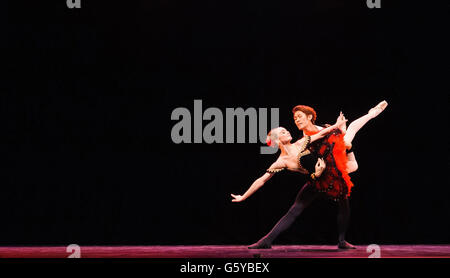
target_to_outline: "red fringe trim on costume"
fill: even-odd
[[[338,135],[333,135],[329,137],[328,141],[331,143],[335,143],[333,151],[333,153],[335,160],[337,168],[338,168],[342,175],[342,177],[345,181],[348,189],[348,193],[347,196],[349,196],[351,192],[351,188],[353,187],[353,184],[347,171],[347,163],[348,161],[346,151],[346,147],[344,141],[344,137],[343,133]]]

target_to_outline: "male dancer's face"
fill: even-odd
[[[306,128],[311,122],[312,117],[310,114],[309,116],[304,113],[301,111],[296,111],[294,115],[294,120],[296,125],[299,130],[302,130]]]

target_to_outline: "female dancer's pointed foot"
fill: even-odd
[[[249,246],[248,245],[248,249],[270,249],[272,248],[271,244],[270,244],[263,239]]]
[[[380,114],[381,112],[385,110],[385,109],[388,105],[387,101],[384,100],[381,102],[376,106],[369,110],[368,114],[373,118],[374,118]]]
[[[346,241],[340,241],[338,244],[338,248],[341,249],[356,249],[356,247]]]

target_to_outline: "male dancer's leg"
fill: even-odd
[[[250,249],[256,249],[271,248],[271,244],[277,237],[281,233],[290,227],[295,220],[308,205],[317,197],[319,193],[315,189],[312,184],[306,183],[299,192],[294,203],[289,210],[279,221],[267,235],[262,238],[256,243],[248,247]]]
[[[338,231],[339,236],[338,241],[339,239],[338,247],[341,249],[354,249],[355,247],[347,242],[345,241],[345,237],[349,222],[350,218],[350,208],[348,198],[347,198],[340,200],[338,204],[339,208],[339,209],[337,217]]]

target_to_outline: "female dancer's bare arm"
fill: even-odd
[[[266,172],[264,175],[254,181],[252,185],[249,188],[244,194],[245,195],[240,195],[230,194],[233,198],[232,202],[239,202],[243,201],[249,197],[265,184],[275,173],[276,172]],[[316,164],[315,167],[315,174],[314,172],[315,178],[316,178],[320,177],[326,167],[325,161],[324,160],[320,158]],[[285,162],[281,159],[280,158],[274,163],[273,163],[269,169],[282,169],[286,167],[286,166]]]
[[[249,188],[244,194],[245,195],[239,195],[231,194],[231,195],[233,198],[232,202],[239,202],[243,201],[249,197],[260,188],[275,174],[273,173],[265,173],[264,175],[254,181],[252,185]]]
[[[249,197],[265,184],[275,173],[271,173],[267,172],[259,178],[255,180],[249,188],[243,195],[239,195],[231,194],[233,198],[232,202],[239,202],[243,201]],[[271,165],[269,169],[282,169],[286,167],[286,166],[283,160],[279,158],[276,162]]]
[[[312,135],[310,138],[310,142],[313,142],[324,137],[327,134],[333,130],[337,128],[341,125],[348,121],[342,116],[342,112],[341,112],[339,117],[334,125],[328,127],[321,130],[316,134]]]

